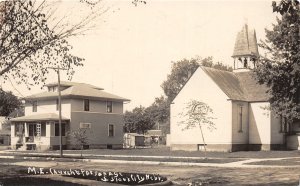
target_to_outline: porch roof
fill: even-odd
[[[19,117],[11,119],[11,121],[16,122],[25,121],[23,122],[32,121],[58,121],[59,119],[59,115],[54,113],[45,113],[41,114],[38,114],[26,116]],[[62,120],[70,120],[67,118],[62,116]]]

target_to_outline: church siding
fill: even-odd
[[[186,130],[182,130],[183,127],[178,125],[182,119],[179,115],[179,113],[183,112],[183,108],[185,108],[185,104],[192,99],[198,100],[203,102],[209,105],[213,110],[213,116],[216,129],[211,131],[204,127],[203,128],[205,140],[207,147],[214,145],[217,148],[221,148],[223,144],[224,146],[228,146],[232,143],[231,124],[231,117],[232,109],[231,102],[226,95],[200,67],[197,70],[175,99],[171,105],[171,141],[170,145],[173,150],[178,149],[184,149],[197,150],[198,146],[197,144],[203,144],[199,127],[195,128]],[[199,84],[199,80],[201,80],[201,84]]]
[[[249,117],[248,112],[248,102],[236,101],[232,101],[232,143],[235,144],[248,144],[249,142],[249,127],[248,121]]]

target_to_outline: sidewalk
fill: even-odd
[[[58,153],[35,153],[29,152],[7,151],[0,151],[0,159],[14,159],[33,160],[56,161],[64,161],[87,162],[102,163],[117,164],[121,164],[158,165],[181,166],[193,166],[216,167],[241,168],[275,168],[300,167],[298,159],[294,157],[274,158],[215,158],[207,157],[209,158],[199,157],[189,157],[167,156],[157,156],[125,155],[105,155],[85,154],[83,158],[80,157],[80,154],[75,154],[69,153],[65,154],[63,158],[60,158]],[[287,161],[291,161],[292,165],[274,165],[270,163],[268,164],[254,165],[248,163],[253,163],[270,161],[274,162],[279,162],[282,160]]]

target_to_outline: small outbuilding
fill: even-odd
[[[145,136],[141,134],[133,133],[125,133],[124,136],[124,148],[135,148],[139,146],[145,146],[144,140],[145,142]]]

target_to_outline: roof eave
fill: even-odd
[[[76,95],[62,95],[61,98],[91,98],[95,100],[108,100],[115,101],[126,102],[130,102],[131,100],[124,98],[117,98],[101,97],[90,96]],[[36,97],[30,96],[25,98],[25,100],[48,100],[56,98],[58,98],[58,95],[53,95],[51,96]]]
[[[269,100],[251,100],[243,99],[245,100],[241,99],[232,99],[230,98],[226,100],[231,101],[240,101],[252,103],[259,102],[269,102]]]

